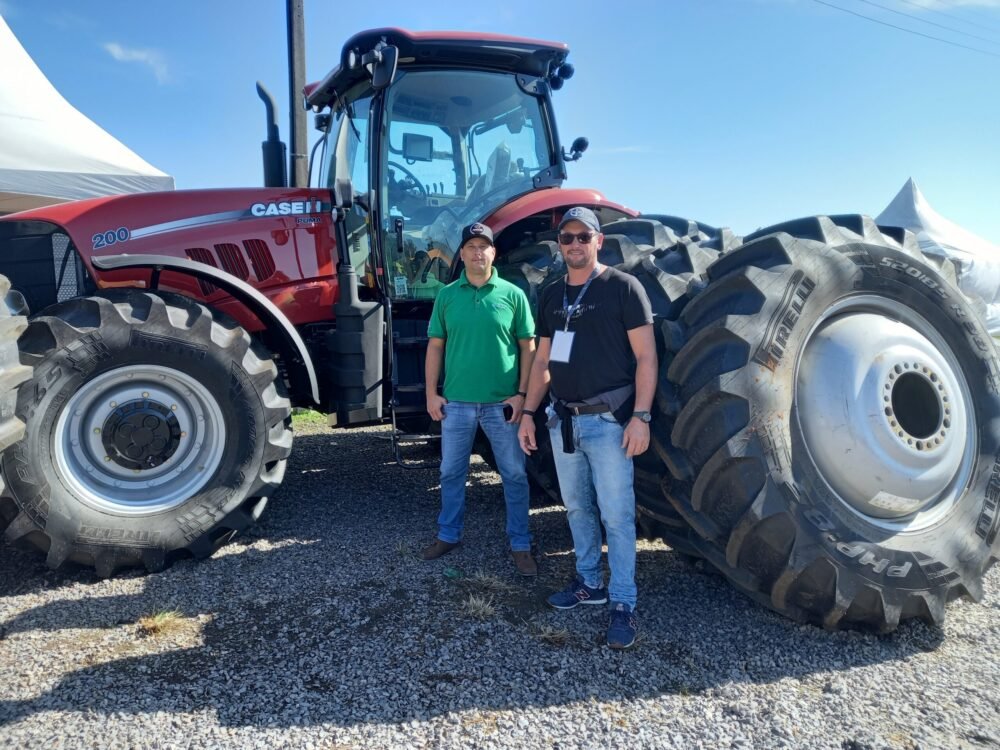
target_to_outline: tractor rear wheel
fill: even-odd
[[[34,379],[19,392],[17,413],[27,424],[26,438],[2,455],[15,514],[7,529],[8,540],[26,542],[46,551],[49,567],[68,561],[94,566],[100,576],[110,576],[119,567],[140,565],[151,571],[160,570],[179,554],[205,557],[255,521],[282,480],[292,441],[289,401],[280,394],[275,364],[256,350],[245,330],[210,309],[179,296],[131,290],[104,296],[73,299],[50,308],[32,320],[21,342],[22,361],[34,366]]]
[[[640,281],[649,296],[655,319],[654,327],[658,353],[661,363],[671,358],[672,326],[690,300],[702,287],[708,267],[739,240],[727,230],[719,230],[678,217],[657,215],[649,218],[624,219],[604,225],[605,240],[598,259],[634,276]],[[650,449],[634,459],[634,483],[639,531],[645,538],[660,538],[678,552],[697,558],[701,554],[689,541],[689,526],[668,501],[669,474],[664,467],[676,460],[669,442],[669,423],[677,404],[669,388],[658,388],[654,406],[654,418],[650,426],[652,436],[662,433],[659,440],[653,440]]]
[[[983,575],[1000,554],[1000,458],[1000,372],[989,335],[957,289],[863,216],[806,218],[758,232],[708,269],[709,285],[686,306],[673,330],[675,353],[661,374],[661,389],[672,393],[676,405],[668,439],[654,435],[658,448],[674,455],[668,493],[673,506],[694,531],[694,544],[739,590],[788,617],[829,627],[865,627],[887,632],[910,617],[942,623],[946,603],[959,596],[981,597]]]

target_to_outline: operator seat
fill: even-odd
[[[466,200],[466,206],[472,206],[486,194],[497,188],[510,179],[511,153],[510,149],[505,142],[501,141],[494,149],[488,158],[486,171],[475,183],[470,191]]]

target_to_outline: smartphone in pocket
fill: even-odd
[[[513,416],[514,410],[512,405],[506,402],[503,406],[503,412],[504,420],[509,422]]]

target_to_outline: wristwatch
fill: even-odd
[[[634,411],[632,415],[634,417],[645,423],[650,423],[652,418],[651,412],[647,411]]]

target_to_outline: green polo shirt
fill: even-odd
[[[534,323],[525,294],[517,287],[499,277],[494,268],[490,280],[479,289],[470,284],[464,270],[459,279],[441,289],[435,301],[428,329],[428,337],[445,339],[445,378],[443,395],[447,400],[480,403],[496,403],[514,395],[518,391],[519,371],[518,361],[519,341],[534,337]]]

